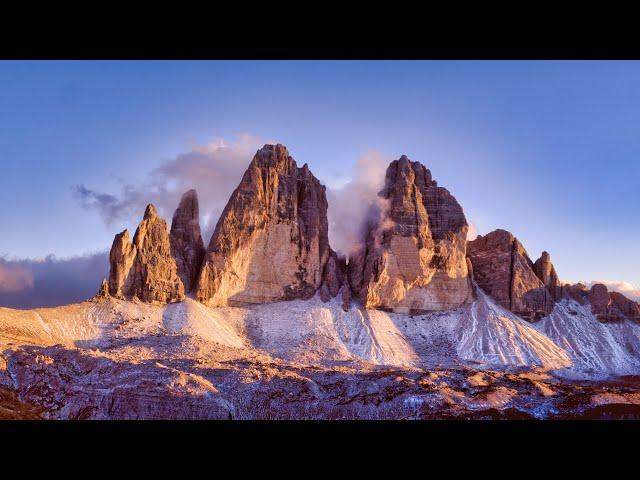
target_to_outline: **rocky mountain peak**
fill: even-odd
[[[113,296],[120,298],[136,298],[144,302],[157,303],[170,303],[184,299],[184,286],[177,274],[176,264],[171,254],[169,235],[165,221],[157,215],[157,211],[153,205],[149,204],[133,238],[133,243],[129,239],[129,234],[126,229],[115,237],[110,254],[109,292]]]
[[[388,165],[385,177],[385,185],[379,196],[384,207],[379,220],[368,230],[365,248],[349,260],[349,276],[351,286],[367,308],[390,308],[400,311],[427,311],[454,308],[470,301],[472,297],[471,286],[465,254],[466,248],[466,237],[468,226],[461,207],[452,195],[445,189],[437,186],[427,168],[419,162],[414,162],[403,156]]]
[[[476,284],[497,301],[500,305],[529,320],[537,320],[551,312],[554,304],[561,296],[560,282],[547,252],[543,252],[541,257],[534,264],[520,241],[507,231],[499,229],[484,236],[479,235],[476,239],[467,243],[467,255],[472,265],[474,278]]]
[[[286,147],[280,144],[265,144],[262,148],[258,150],[253,158],[248,170],[249,170],[253,167],[260,169],[273,169],[279,173],[287,175],[292,174],[297,167],[295,160],[290,155]]]
[[[543,251],[540,258],[534,263],[534,271],[538,277],[548,290],[552,297],[554,302],[558,300],[561,296],[561,283],[554,267],[549,252]]]
[[[143,218],[145,220],[153,220],[157,218],[158,216],[156,208],[153,204],[148,204],[145,210],[145,212]]]
[[[201,234],[199,219],[199,205],[197,192],[193,189],[184,193],[173,216],[170,234],[171,253],[176,262],[178,274],[184,285],[185,292],[190,292],[195,287],[204,256],[205,249]]]
[[[258,150],[228,202],[218,222],[208,247],[198,281],[197,298],[208,305],[233,305],[253,303],[263,303],[296,298],[310,298],[321,286],[326,263],[331,255],[328,239],[326,190],[307,167],[299,168],[284,145],[266,145]]]

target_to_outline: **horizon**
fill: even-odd
[[[375,62],[3,62],[0,66],[0,98],[5,116],[0,117],[0,153],[3,159],[0,212],[4,227],[0,248],[0,294],[15,295],[21,285],[26,296],[33,295],[34,279],[24,272],[39,263],[88,258],[107,253],[115,234],[126,228],[133,232],[142,216],[139,205],[153,202],[168,222],[183,190],[195,187],[205,208],[200,217],[205,245],[219,214],[260,143],[282,143],[300,166],[306,163],[327,189],[330,218],[342,193],[359,185],[367,196],[379,184],[381,168],[403,155],[428,167],[438,184],[448,189],[463,207],[468,223],[482,235],[501,227],[520,239],[533,261],[548,250],[563,283],[602,281],[637,300],[640,263],[634,249],[640,228],[632,219],[640,196],[635,185],[640,168],[636,159],[640,148],[640,64],[636,62],[487,62],[481,61]],[[78,283],[89,274],[76,262]],[[340,242],[347,244],[353,232],[341,232]],[[332,245],[338,234],[334,224],[329,239]]]

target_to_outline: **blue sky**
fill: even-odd
[[[33,258],[53,254],[64,257],[101,251],[109,247],[116,231],[136,226],[133,216],[107,226],[96,210],[83,208],[71,187],[81,184],[116,196],[122,189],[118,177],[135,186],[143,185],[153,169],[217,137],[231,142],[241,134],[285,144],[298,163],[306,163],[328,187],[339,188],[353,177],[357,160],[372,149],[391,159],[404,154],[427,165],[440,185],[447,187],[462,205],[469,220],[482,234],[501,227],[518,236],[535,260],[543,249],[549,251],[562,280],[622,280],[640,286],[639,232],[636,214],[640,199],[640,62],[456,62],[312,62],[0,62],[0,254],[13,258]]]

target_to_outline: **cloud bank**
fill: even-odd
[[[107,252],[93,254],[63,259],[58,259],[52,255],[36,260],[31,259],[11,260],[0,257],[0,306],[16,308],[29,308],[55,306],[78,302],[88,299],[96,293],[103,278],[108,276],[109,265]]]
[[[102,192],[83,185],[72,186],[73,193],[84,208],[96,210],[108,226],[115,226],[118,221],[140,221],[147,203],[153,203],[163,217],[170,221],[182,194],[189,189],[196,188],[199,198],[203,238],[206,244],[227,201],[257,150],[267,143],[275,143],[249,134],[243,134],[231,141],[217,138],[204,145],[193,145],[191,150],[163,163],[149,173],[146,179],[139,185],[123,183],[121,191],[117,194]]]
[[[378,221],[386,208],[384,201],[378,195],[384,186],[386,169],[393,158],[371,150],[358,159],[352,180],[339,189],[327,189],[329,238],[332,248],[343,255],[347,255],[354,252],[362,245],[366,228],[370,222]]]

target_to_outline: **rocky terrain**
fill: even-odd
[[[353,307],[345,313],[339,298],[325,303],[317,296],[311,299],[240,307],[209,308],[191,299],[163,306],[110,298],[62,307],[27,311],[0,309],[0,325],[3,365],[0,369],[0,384],[21,414],[63,419],[355,419],[506,418],[602,418],[637,417],[640,398],[635,377],[627,375],[640,369],[638,358],[615,341],[621,335],[638,345],[640,327],[629,323],[623,332],[601,323],[586,309],[580,310],[571,327],[555,331],[573,304],[568,304],[540,324],[530,325],[484,296],[460,309],[415,316]],[[582,341],[581,322],[600,328]],[[600,346],[586,354],[579,344]]]
[[[116,236],[110,253],[110,261],[111,267],[109,281],[109,293],[119,298],[138,299],[147,302],[168,303],[183,300],[185,293],[185,287],[179,275],[176,261],[172,254],[166,222],[159,217],[154,206],[150,204],[147,208],[131,243],[127,229]]]
[[[543,252],[542,256],[534,263],[519,240],[506,230],[496,230],[484,236],[479,236],[468,244],[468,257],[472,265],[474,278],[478,285],[501,305],[522,317],[531,320],[537,320],[550,313],[556,300],[560,297],[560,282],[547,252]]]
[[[170,230],[153,205],[148,206],[132,240],[126,230],[115,237],[110,255],[110,273],[93,299],[78,304],[30,310],[0,309],[0,418],[107,419],[253,419],[640,418],[640,305],[603,286],[563,285],[546,251],[534,263],[516,236],[502,229],[466,242],[468,223],[460,205],[446,189],[437,185],[426,167],[403,156],[389,165],[377,206],[364,230],[362,249],[346,260],[329,246],[326,191],[306,165],[299,167],[283,145],[265,145],[256,154],[224,210],[206,249],[200,233],[198,198],[194,190],[185,193],[174,213]]]

